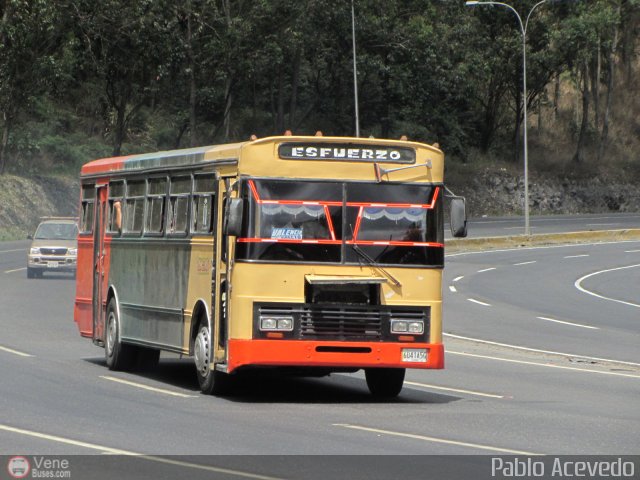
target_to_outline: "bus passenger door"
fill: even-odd
[[[107,209],[108,202],[107,197],[107,185],[97,186],[96,213],[95,217],[94,234],[93,271],[93,296],[92,300],[93,310],[93,343],[102,345],[104,340],[104,320],[102,308],[103,298],[104,265],[105,245],[105,240]]]

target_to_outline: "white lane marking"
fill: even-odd
[[[544,350],[520,346],[485,340],[457,335],[448,333],[443,333],[443,336],[480,343],[505,347],[532,352],[556,355],[591,360],[614,363],[640,367],[640,363],[631,362],[618,360],[594,357],[570,353],[553,351]]]
[[[0,346],[0,350],[13,354],[24,357],[33,357],[34,355],[29,354],[22,352],[6,347]]]
[[[586,226],[617,226],[621,224],[619,223],[593,223],[589,224],[586,224]]]
[[[434,385],[415,382],[405,381],[404,384],[432,389],[447,391],[472,395],[493,398],[501,399],[508,398],[507,396],[500,395],[461,389],[446,387],[438,386]]]
[[[605,371],[564,366],[527,361],[488,356],[463,352],[449,351],[449,350],[445,353],[456,355],[500,361],[504,362],[552,368],[576,371],[586,373],[591,373],[624,377],[640,379],[640,375],[635,375],[617,372]]]
[[[639,253],[640,251],[640,250],[636,249],[637,250],[628,250],[623,253]]]
[[[37,438],[99,451],[110,454],[121,455],[134,456],[138,458],[160,463],[213,472],[260,480],[282,480],[276,477],[272,477],[229,469],[180,461],[129,451],[71,439],[59,436],[42,433],[24,429],[17,428],[2,424],[0,424],[0,430],[24,435]]]
[[[595,272],[586,275],[577,280],[574,284],[576,288],[584,293],[588,294],[601,299],[623,304],[634,307],[640,308],[640,305],[638,304],[604,296],[588,290],[582,286],[582,282],[587,279],[594,276],[604,273],[621,270],[640,267],[640,264],[608,269]]]
[[[185,398],[196,398],[196,395],[190,395],[164,389],[153,387],[146,385],[122,379],[116,377],[108,376],[100,376],[100,378],[127,385],[146,390],[169,395]]]
[[[466,299],[471,302],[475,303],[479,305],[490,307],[491,305],[487,303],[471,298]]]
[[[17,249],[5,250],[0,251],[0,254],[4,253],[17,252],[25,251],[26,253],[27,249],[25,248],[21,249]]]
[[[586,325],[571,322],[545,317],[539,316],[538,319],[557,323],[562,324],[589,329],[594,329],[599,330],[599,328],[597,327]]]
[[[459,276],[455,278],[454,277],[453,282],[457,282],[464,278],[464,276]]]
[[[562,258],[566,259],[579,258],[585,257],[589,257],[591,255],[585,254],[581,254],[579,255],[575,255],[565,256]]]
[[[483,270],[478,270],[477,273],[481,273],[490,271],[495,270],[496,270],[496,267],[490,267],[492,268],[481,269]]]
[[[14,269],[12,270],[7,270],[3,272],[5,273],[12,273],[20,271],[23,271],[27,269],[27,267],[23,267],[23,268]]]
[[[541,455],[535,453],[515,450],[511,449],[472,443],[458,441],[415,434],[386,430],[350,424],[333,424],[333,426],[356,430],[401,437],[430,442],[478,449],[497,452],[503,452],[518,455]]]
[[[451,286],[450,284],[449,289],[452,293],[456,293],[457,291],[456,287],[452,285]]]
[[[522,262],[514,264],[514,266],[520,266],[532,264],[537,263],[537,261],[525,261],[527,262]]]

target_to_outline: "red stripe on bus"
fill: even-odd
[[[328,227],[329,228],[332,240],[336,240],[335,232],[331,216],[329,210],[328,206],[324,206],[325,215],[327,219]]]
[[[317,244],[340,245],[343,241],[332,239],[289,239],[257,238],[239,238],[236,240],[240,243],[279,243],[302,244]],[[399,241],[383,241],[361,240],[357,240],[355,241],[346,241],[346,244],[351,245],[376,246],[390,246],[429,247],[440,248],[444,247],[444,243],[432,242],[421,242]]]
[[[279,243],[302,244],[322,244],[337,245],[341,245],[341,240],[319,239],[283,239],[275,238],[277,239],[263,238],[239,238],[236,240],[240,243]]]
[[[358,368],[375,367],[413,368],[424,369],[439,369],[444,368],[444,348],[441,343],[393,342],[346,342],[342,341],[282,340],[261,339],[257,340],[245,339],[230,339],[228,343],[228,351],[229,355],[228,368],[229,372],[246,365],[295,366],[354,367]],[[414,362],[402,362],[402,352],[404,348],[423,348],[427,350],[427,361],[422,363]],[[337,347],[371,348],[370,353],[325,351],[318,347]]]
[[[363,210],[364,208],[362,205],[359,209],[358,215],[355,228],[353,232],[353,239],[357,241],[357,237],[359,230],[363,214]]]

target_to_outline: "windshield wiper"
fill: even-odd
[[[400,282],[391,274],[366,253],[355,243],[350,243],[355,252],[367,262],[371,266],[376,268],[385,274],[392,282],[395,286],[400,287],[402,286]]]

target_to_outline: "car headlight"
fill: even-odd
[[[77,248],[69,248],[68,251],[68,255],[75,256],[77,255]]]
[[[40,252],[40,248],[35,247],[31,247],[33,248],[30,248],[30,254],[34,255],[38,255],[42,252]]]

